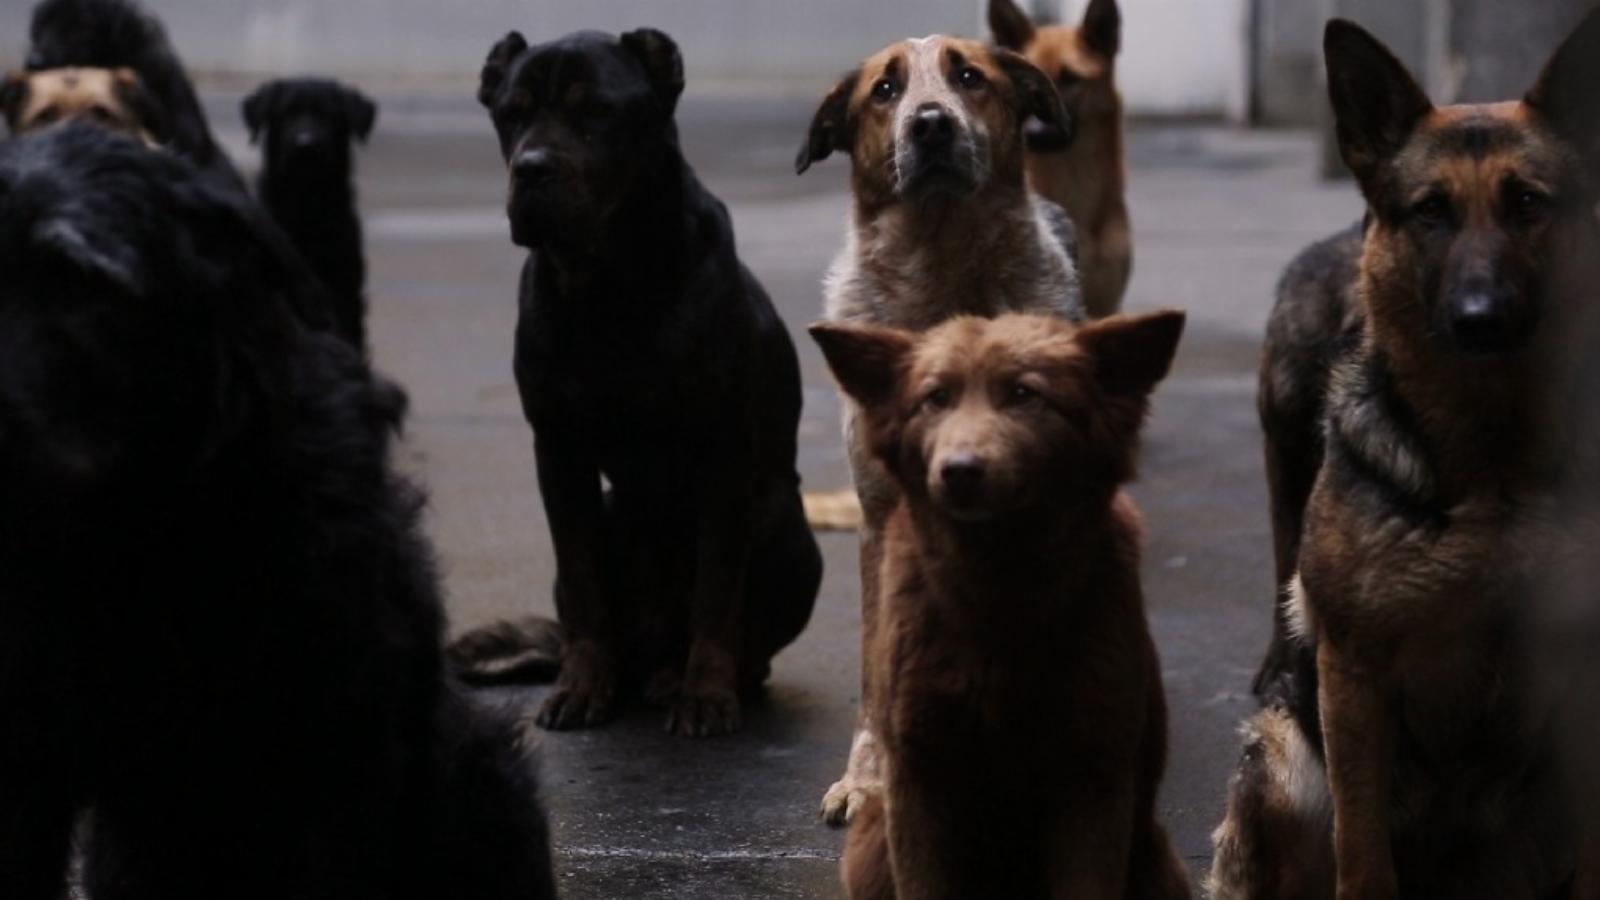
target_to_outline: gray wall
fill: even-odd
[[[187,65],[198,73],[222,73],[248,77],[309,71],[356,78],[366,85],[473,78],[491,42],[513,27],[535,40],[586,27],[615,31],[649,24],[669,31],[683,47],[689,76],[696,88],[756,91],[799,80],[810,91],[890,40],[912,33],[977,33],[980,23],[976,0],[453,0],[143,0],[165,22]],[[15,65],[23,54],[30,0],[0,0],[0,64]]]

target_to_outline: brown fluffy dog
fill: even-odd
[[[1325,35],[1328,75],[1342,153],[1361,185],[1370,209],[1356,288],[1367,312],[1361,345],[1335,373],[1326,415],[1324,461],[1307,508],[1291,617],[1311,663],[1285,709],[1270,709],[1255,720],[1218,840],[1212,887],[1217,898],[1322,898],[1390,900],[1403,896],[1512,900],[1597,895],[1579,859],[1595,860],[1592,742],[1576,768],[1560,734],[1594,713],[1592,643],[1569,657],[1561,638],[1595,626],[1593,549],[1600,534],[1600,407],[1595,342],[1600,330],[1600,104],[1600,12],[1593,12],[1557,53],[1522,102],[1435,108],[1394,56],[1358,26],[1334,21]]]
[[[1165,756],[1165,705],[1157,655],[1146,624],[1138,570],[1142,529],[1136,509],[1119,487],[1134,474],[1137,440],[1151,392],[1168,371],[1185,319],[1171,310],[1141,317],[1116,317],[1077,329],[1049,316],[959,317],[921,336],[893,329],[828,325],[811,328],[844,390],[862,406],[868,443],[900,484],[901,499],[885,526],[878,620],[863,665],[877,674],[873,716],[881,738],[887,792],[868,799],[848,838],[842,870],[852,900],[903,898],[1184,898],[1188,880],[1154,811]]]
[[[993,316],[1005,312],[1032,312],[1078,320],[1082,314],[1076,273],[1069,252],[1071,224],[1064,212],[1027,189],[1022,129],[1030,117],[1070,130],[1070,121],[1049,78],[1017,54],[969,40],[934,36],[895,43],[876,53],[840,81],[820,105],[796,162],[798,172],[838,150],[851,154],[854,209],[848,240],[826,278],[827,314],[833,320],[924,330],[959,314]],[[861,502],[861,555],[864,646],[871,643],[880,542],[877,534],[897,495],[892,480],[860,440],[853,411],[846,410],[846,439],[855,487]],[[822,815],[832,823],[844,822],[878,786],[870,721],[858,726],[846,773],[825,795]],[[868,672],[863,683],[864,709],[875,692]]]
[[[74,119],[84,119],[109,130],[134,136],[151,145],[160,144],[166,137],[158,109],[145,90],[139,76],[130,68],[63,68],[39,71],[11,73],[0,87],[0,110],[12,134],[20,134]]]
[[[1086,310],[1091,317],[1107,316],[1120,308],[1132,267],[1131,231],[1125,197],[1126,183],[1123,106],[1115,81],[1115,60],[1120,48],[1120,14],[1116,0],[1091,0],[1079,26],[1052,25],[1036,26],[1012,0],[989,0],[988,18],[996,43],[1018,52],[1053,79],[1078,132],[1071,142],[1059,130],[1040,120],[1029,121],[1026,132],[1028,177],[1033,188],[1065,210],[1076,227],[1079,245],[1078,264]]]

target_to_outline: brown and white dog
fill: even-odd
[[[886,792],[868,797],[852,825],[841,869],[850,900],[933,898],[1188,898],[1188,877],[1156,815],[1155,798],[1166,754],[1165,703],[1157,655],[1146,621],[1139,575],[1142,529],[1137,511],[1120,486],[1133,477],[1138,438],[1154,387],[1168,372],[1185,320],[1181,311],[1114,317],[1078,328],[1050,316],[958,317],[920,336],[894,329],[826,324],[811,328],[844,390],[862,407],[867,441],[901,487],[901,498],[885,524],[877,624],[862,664],[876,674],[873,719],[880,733]]]
[[[932,35],[895,43],[877,52],[841,80],[821,103],[796,161],[798,173],[839,150],[851,156],[853,207],[849,238],[825,279],[827,317],[834,321],[882,325],[920,332],[959,314],[992,317],[1007,312],[1041,313],[1074,320],[1082,317],[1078,280],[1070,254],[1070,222],[1062,211],[1028,190],[1022,127],[1032,117],[1070,131],[1072,125],[1049,78],[1017,54],[976,41]],[[847,411],[846,438],[855,486],[862,505],[862,594],[865,646],[872,640],[880,527],[898,496],[893,481],[859,438],[854,410]],[[870,722],[859,726],[845,777],[826,793],[822,814],[831,822],[842,823],[876,786]],[[875,689],[868,674],[862,686],[867,709]]]
[[[82,119],[112,131],[133,136],[153,146],[162,143],[166,134],[159,108],[151,99],[137,73],[127,68],[63,68],[11,73],[0,86],[0,110],[11,133],[17,135],[69,120]]]
[[[1027,130],[1027,168],[1032,188],[1063,208],[1076,226],[1079,244],[1078,263],[1086,309],[1091,317],[1105,316],[1120,309],[1132,266],[1131,230],[1125,199],[1126,184],[1123,104],[1115,81],[1115,63],[1120,47],[1121,16],[1115,0],[1091,0],[1079,26],[1051,25],[1036,26],[1012,0],[989,0],[988,15],[993,38],[999,45],[1019,52],[1053,79],[1078,131],[1071,141],[1044,121],[1030,121]]]

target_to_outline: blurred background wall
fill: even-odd
[[[204,77],[249,80],[265,75],[315,71],[358,80],[370,88],[455,90],[470,84],[490,42],[512,27],[537,40],[587,26],[613,31],[650,23],[672,33],[684,48],[692,87],[696,91],[813,94],[864,55],[898,37],[939,32],[983,34],[983,0],[145,0],[167,23],[187,63]],[[1511,97],[1529,82],[1555,43],[1594,0],[1121,0],[1125,26],[1120,77],[1130,109],[1138,115],[1211,117],[1267,125],[1318,125],[1326,107],[1321,88],[1321,25],[1331,14],[1349,16],[1371,27],[1425,78],[1431,91],[1441,99]],[[0,0],[0,64],[16,65],[25,44],[29,0]],[[1020,0],[1037,14],[1075,22],[1088,0]]]

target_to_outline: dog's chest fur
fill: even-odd
[[[853,228],[825,280],[826,316],[835,321],[873,323],[922,332],[959,313],[991,317],[1007,312],[1037,313],[1075,320],[1082,317],[1080,290],[1073,263],[1051,230],[1049,217],[1037,198],[1021,192],[989,194],[948,210],[915,209],[902,204],[892,207]]]

